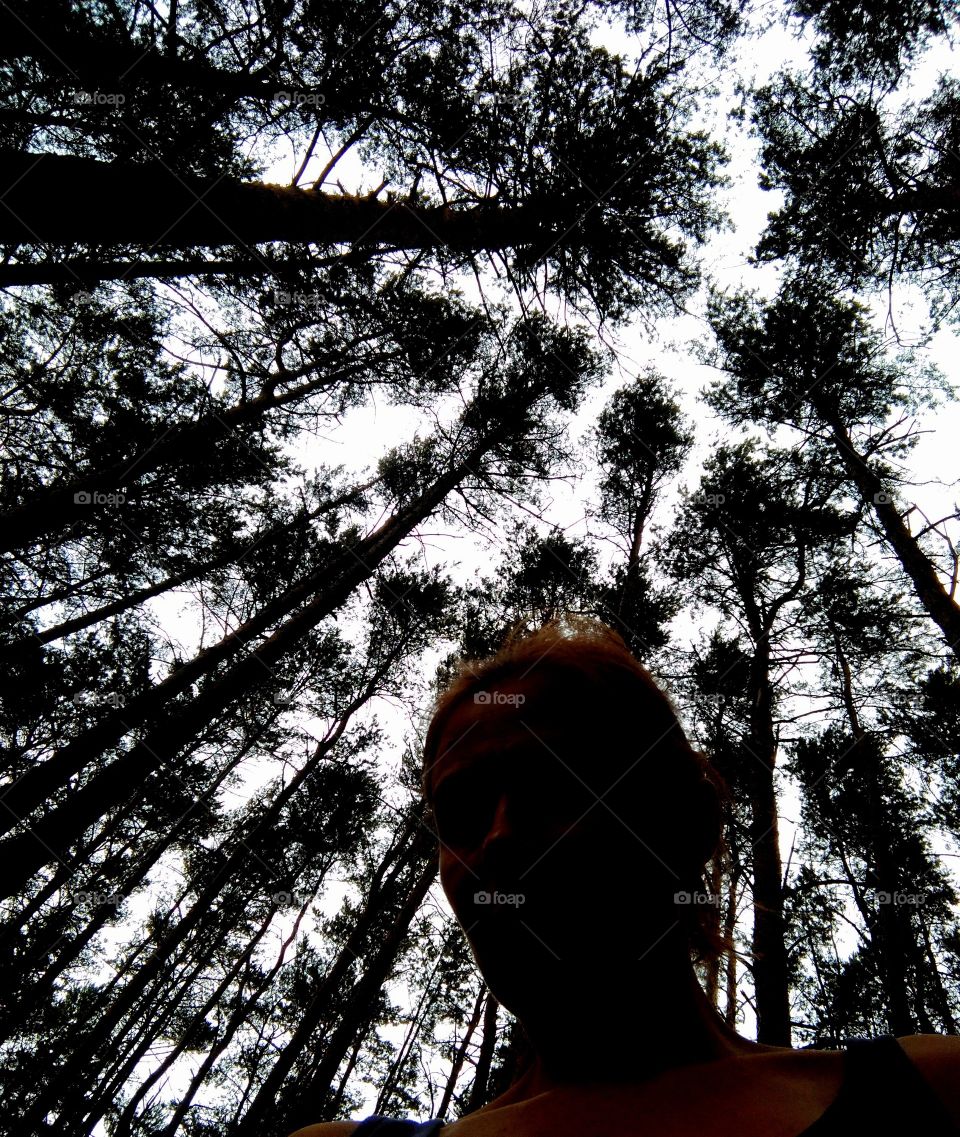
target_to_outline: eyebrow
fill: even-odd
[[[435,796],[443,787],[477,776],[481,772],[488,772],[489,763],[472,763],[468,766],[460,767],[446,774],[434,783],[433,791]],[[478,768],[482,765],[484,767],[483,771]]]
[[[489,744],[478,749],[469,762],[435,779],[433,785],[434,797],[443,786],[479,776],[488,777],[497,766],[503,768],[508,752],[512,757],[511,766],[518,759],[523,762],[525,756],[541,762],[545,771],[549,766],[547,759],[554,757],[549,750],[533,739],[525,743],[520,743],[507,749],[494,743]]]

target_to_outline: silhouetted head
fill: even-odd
[[[712,905],[704,902],[703,865],[716,852],[720,836],[719,798],[726,789],[705,758],[690,747],[670,701],[614,631],[599,622],[580,619],[565,628],[553,623],[530,635],[512,638],[493,658],[465,664],[439,698],[425,743],[423,789],[433,811],[439,841],[441,882],[492,992],[519,1017],[558,984],[601,995],[631,974],[640,975],[669,959],[706,959],[722,950]]]

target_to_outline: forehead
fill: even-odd
[[[453,706],[438,736],[430,776],[432,785],[454,770],[494,758],[508,748],[514,756],[519,749],[546,760],[577,749],[598,731],[596,689],[577,674],[532,673],[528,676],[504,678],[482,686],[464,696]]]

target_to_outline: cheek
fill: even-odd
[[[439,864],[439,875],[442,888],[455,915],[461,920],[468,919],[473,903],[473,893],[480,887],[476,882],[475,876],[452,854],[442,849]]]

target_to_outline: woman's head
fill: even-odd
[[[437,826],[442,884],[492,990],[513,1011],[523,1002],[517,991],[537,973],[616,967],[667,948],[707,959],[722,950],[713,907],[704,903],[702,869],[720,843],[719,800],[726,792],[721,779],[686,740],[670,701],[613,630],[598,622],[580,619],[510,638],[500,651],[484,661],[464,663],[437,702],[425,743],[423,787]]]

